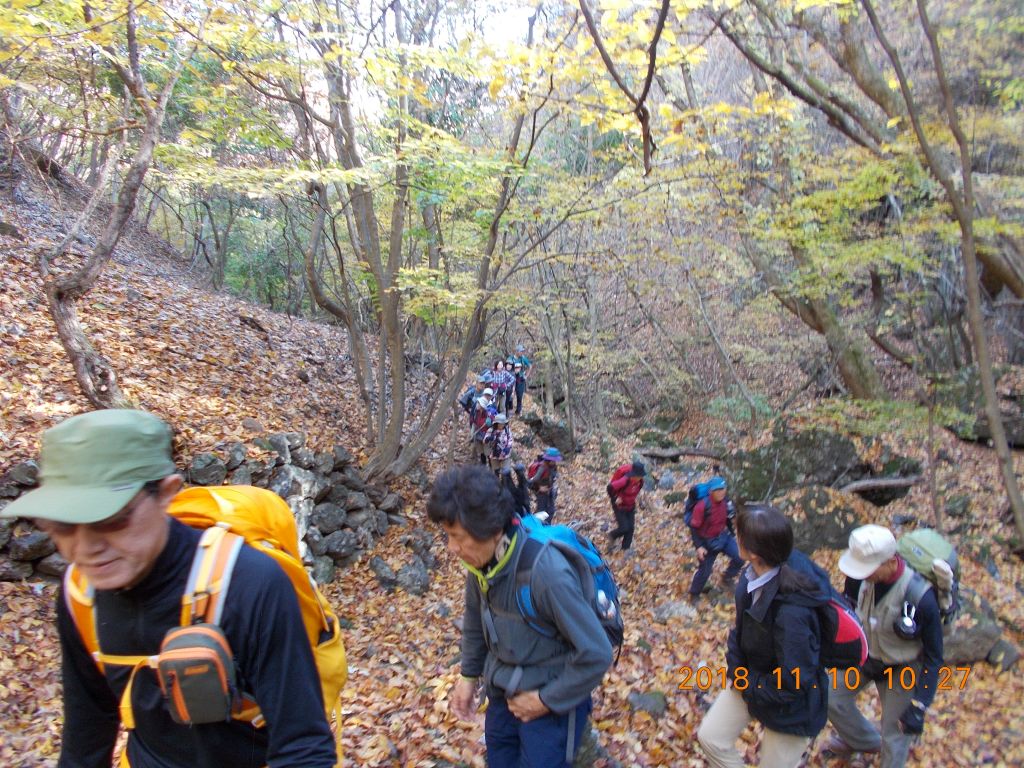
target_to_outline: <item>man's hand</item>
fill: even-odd
[[[925,706],[919,702],[912,700],[907,706],[899,718],[899,723],[900,729],[903,733],[915,735],[922,733],[924,725],[925,713]]]
[[[697,548],[697,553],[698,561],[702,563],[708,553],[708,549],[702,546]]]
[[[450,709],[456,717],[462,720],[471,720],[475,718],[477,681],[462,677],[452,690],[449,700]]]
[[[508,708],[516,718],[525,723],[547,715],[550,711],[540,698],[538,690],[520,693],[507,700]]]

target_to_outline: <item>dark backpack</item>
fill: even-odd
[[[521,518],[520,527],[527,535],[516,571],[516,600],[519,611],[529,626],[547,637],[552,637],[557,633],[555,629],[540,622],[532,598],[533,567],[541,551],[547,546],[554,546],[562,553],[578,573],[585,598],[594,610],[612,646],[621,651],[624,635],[624,623],[622,618],[617,585],[610,570],[593,542],[570,527],[562,525],[545,525],[532,514]]]
[[[471,387],[462,394],[458,400],[459,404],[467,414],[472,414],[473,409],[476,397],[476,392],[475,387]]]
[[[852,667],[861,667],[866,662],[868,654],[868,642],[862,625],[854,610],[843,597],[833,591],[826,604],[818,609],[821,632],[820,665],[824,668],[846,669]]]

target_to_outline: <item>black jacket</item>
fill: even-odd
[[[780,592],[778,575],[766,584],[757,603],[752,605],[752,597],[747,591],[748,580],[745,571],[736,588],[736,626],[728,633],[727,662],[730,676],[747,705],[750,715],[773,731],[813,738],[823,727],[827,719],[828,676],[818,660],[821,643],[818,610],[828,600],[822,588],[812,592]],[[747,671],[747,688],[740,692],[736,674],[741,667]],[[791,566],[795,570],[807,572],[805,563],[799,560]]]
[[[176,724],[171,718],[152,669],[139,670],[131,693],[136,724],[127,744],[131,768],[255,768],[269,764],[275,768],[332,768],[335,764],[335,744],[325,716],[319,679],[291,581],[269,556],[243,546],[236,563],[220,623],[233,650],[242,689],[254,694],[269,725],[260,729],[238,721],[189,727]],[[135,588],[96,592],[99,642],[104,653],[122,655],[155,654],[168,628],[179,626],[181,598],[201,532],[171,519],[169,539],[151,572]],[[110,768],[119,725],[118,702],[131,668],[106,664],[106,676],[101,674],[82,642],[60,594],[58,598],[58,626],[63,655],[64,728],[59,768]]]

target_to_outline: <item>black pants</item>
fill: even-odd
[[[628,550],[631,546],[633,538],[635,526],[635,507],[630,509],[622,509],[613,503],[612,508],[615,516],[617,527],[609,534],[612,541],[622,537],[622,551]]]

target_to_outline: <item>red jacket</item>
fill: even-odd
[[[630,477],[631,464],[625,464],[616,471],[610,483],[613,501],[616,506],[623,510],[632,510],[636,504],[636,499],[643,487],[643,477]]]
[[[696,534],[706,539],[713,539],[721,534],[727,528],[728,512],[728,497],[717,503],[713,503],[709,496],[696,504],[693,509],[690,525]]]

